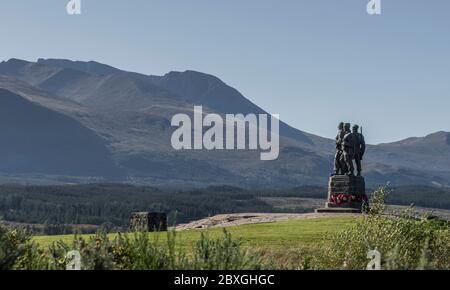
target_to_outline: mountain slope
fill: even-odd
[[[105,142],[91,131],[72,119],[66,116],[30,102],[22,97],[0,88],[0,172],[11,174],[18,173],[36,173],[58,175],[103,177],[110,179],[119,179],[124,176],[121,171],[112,161]]]

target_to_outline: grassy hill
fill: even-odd
[[[289,248],[310,247],[323,239],[326,233],[335,232],[341,230],[350,225],[355,221],[356,217],[325,217],[321,218],[258,224],[250,224],[230,227],[226,228],[235,238],[239,238],[243,240],[245,246],[276,249],[276,250]],[[193,230],[177,232],[177,237],[186,245],[191,245],[197,241],[201,232],[207,232],[211,238],[222,236],[223,228],[213,228],[205,230]],[[55,236],[36,236],[32,239],[42,246],[47,246],[56,241],[61,240],[70,244],[75,235],[57,235]],[[162,233],[149,233],[150,236],[165,235]],[[94,235],[80,235],[80,237],[87,238]],[[113,238],[118,234],[109,234],[109,238]]]
[[[354,223],[357,217],[324,217],[319,218],[280,222],[257,224],[252,224],[236,226],[226,228],[233,238],[242,240],[243,249],[254,251],[261,251],[277,260],[278,264],[291,264],[301,259],[301,254],[313,254],[327,237],[327,234],[335,233],[348,227]],[[177,247],[181,247],[187,250],[192,249],[200,238],[202,232],[207,234],[210,239],[217,239],[223,236],[223,228],[213,228],[206,230],[197,230],[181,231],[176,233],[176,240]],[[61,235],[59,236],[37,236],[33,237],[33,241],[44,247],[50,246],[53,242],[62,241],[70,245],[74,239],[74,235]],[[151,239],[159,239],[162,244],[166,242],[166,233],[150,233]],[[116,238],[118,234],[110,234],[107,236],[111,239]],[[83,238],[87,239],[93,235],[81,235]]]

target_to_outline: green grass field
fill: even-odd
[[[235,226],[226,228],[234,238],[241,239],[245,248],[251,250],[261,250],[272,256],[279,261],[288,263],[305,253],[313,253],[316,246],[318,246],[326,239],[327,233],[332,233],[343,229],[350,226],[355,221],[355,217],[328,217],[322,218],[298,220],[292,221]],[[176,237],[177,247],[182,247],[188,249],[192,247],[200,237],[201,232],[207,232],[210,238],[214,238],[222,236],[223,230],[221,227],[207,230],[193,230],[177,232]],[[70,245],[74,237],[73,235],[66,235],[62,236],[37,236],[32,239],[43,247],[45,247],[56,241],[61,240]],[[152,238],[157,238],[165,242],[166,234],[161,234],[151,233]],[[109,237],[113,239],[117,234],[110,234]],[[82,235],[83,238],[88,238],[92,235]]]

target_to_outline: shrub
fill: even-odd
[[[175,231],[167,232],[167,238],[164,242],[161,238],[163,234],[152,235],[142,232],[138,232],[131,235],[120,234],[113,240],[109,239],[105,232],[99,232],[94,236],[87,239],[75,236],[71,246],[61,241],[55,242],[46,249],[41,248],[27,239],[15,239],[9,238],[10,244],[7,245],[9,255],[7,259],[2,259],[2,269],[45,270],[64,270],[71,257],[66,256],[69,251],[75,250],[79,252],[82,258],[82,270],[170,270],[191,269],[208,270],[223,270],[262,269],[262,263],[260,257],[255,254],[251,255],[241,248],[241,241],[233,239],[225,229],[223,236],[215,240],[208,238],[208,234],[202,233],[200,239],[191,251],[186,251],[180,244],[178,248]],[[11,237],[17,232],[5,230],[6,236]]]
[[[367,253],[371,250],[378,250],[382,255],[382,269],[450,269],[450,234],[448,225],[444,225],[429,219],[424,215],[418,220],[410,207],[399,216],[387,216],[383,214],[385,207],[385,202],[390,192],[388,188],[382,187],[373,193],[371,200],[371,208],[369,213],[356,222],[354,226],[331,236],[328,242],[324,244],[315,262],[314,268],[331,269],[365,269],[368,262]]]
[[[207,234],[202,233],[200,239],[197,243],[194,252],[193,264],[191,265],[191,269],[200,270],[243,270],[247,269],[252,270],[264,268],[262,260],[260,255],[256,254],[251,255],[246,251],[241,248],[242,242],[239,240],[232,239],[231,234],[225,230],[223,238],[212,240],[208,238]]]
[[[28,251],[30,246],[28,243],[30,239],[30,234],[26,230],[22,229],[15,229],[11,230],[7,228],[0,225],[0,270],[11,270],[14,266],[18,259]]]
[[[176,250],[176,232],[167,232],[167,239],[165,243],[160,240],[161,234],[156,235],[151,237],[148,233],[136,232],[131,239],[129,235],[119,234],[115,241],[112,249],[116,266],[120,269],[145,270],[149,270],[168,269],[173,270],[186,268],[187,261],[183,249]]]

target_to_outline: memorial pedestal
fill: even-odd
[[[328,188],[328,199],[325,208],[316,209],[316,213],[361,213],[365,205],[368,205],[368,199],[365,190],[365,181],[363,177],[359,176],[353,176],[339,175],[330,177]]]

